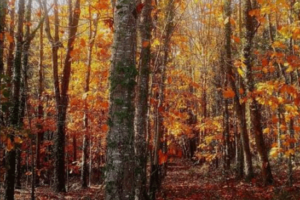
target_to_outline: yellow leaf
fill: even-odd
[[[284,140],[286,137],[286,135],[284,134],[282,135],[280,135],[280,139]]]
[[[237,70],[240,76],[244,76],[244,71],[240,68],[237,69]]]
[[[272,147],[274,148],[271,148],[270,152],[270,156],[274,158],[275,157],[277,157],[279,152],[278,153],[278,148],[276,147]]]
[[[264,134],[269,134],[270,132],[270,128],[265,128],[263,131]]]
[[[152,42],[153,46],[159,46],[160,45],[160,41],[156,38],[153,42],[153,44]]]

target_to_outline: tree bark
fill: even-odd
[[[44,76],[44,69],[43,65],[44,53],[44,48],[43,35],[44,37],[43,30],[43,24],[41,24],[40,30],[39,41],[39,45],[40,49],[39,54],[39,77],[38,92],[39,104],[38,109],[39,127],[39,131],[36,137],[36,167],[37,171],[40,170],[41,166],[40,159],[40,148],[42,139],[44,134],[43,130],[43,126],[42,124],[44,112],[42,100],[42,97],[44,89],[44,84],[43,80]],[[39,184],[39,175],[37,174],[35,182],[36,186],[40,185]]]
[[[7,65],[6,74],[10,79],[12,76],[13,67],[14,55],[14,50],[15,46],[14,39],[15,33],[14,35],[15,23],[15,6],[13,5],[10,11],[10,15],[11,21],[9,29],[9,35],[11,36],[12,40],[13,41],[9,41],[8,53],[7,58]]]
[[[20,96],[21,78],[22,54],[23,32],[24,15],[25,9],[25,0],[19,0],[18,9],[19,7],[18,23],[18,27],[16,37],[17,43],[16,48],[16,52],[14,60],[12,87],[12,94],[11,98],[12,104],[10,110],[10,121],[9,119],[10,124],[14,129],[18,129],[19,115],[19,107],[20,103],[19,100]],[[6,153],[6,164],[5,187],[5,193],[4,200],[14,200],[15,173],[16,150],[12,149]],[[14,141],[14,133],[11,133],[10,137],[9,137],[11,141]]]
[[[90,78],[91,72],[92,56],[93,48],[95,43],[95,39],[97,34],[98,22],[98,17],[92,21],[91,5],[89,5],[89,15],[90,19],[89,24],[89,41],[88,52],[87,65],[87,69],[85,77],[85,88],[84,90],[87,94],[90,90]],[[86,188],[88,184],[87,185],[88,171],[88,165],[87,161],[88,157],[89,135],[89,121],[88,110],[89,108],[87,99],[85,99],[85,104],[84,123],[85,131],[83,139],[83,143],[82,164],[81,174],[82,188]]]
[[[135,145],[136,165],[136,169],[137,173],[135,179],[135,199],[140,200],[145,199],[146,191],[146,178],[147,153],[146,149],[147,143],[146,139],[148,106],[149,80],[151,53],[150,46],[152,25],[151,14],[152,8],[151,4],[151,0],[144,0],[144,7],[141,16],[140,29],[139,29],[141,37],[141,53],[139,63],[139,74],[138,78],[136,106],[135,121]]]
[[[246,180],[250,180],[253,176],[253,173],[252,158],[250,150],[249,137],[247,131],[246,120],[245,103],[241,103],[240,100],[238,87],[237,87],[234,79],[235,75],[234,71],[233,70],[232,55],[231,46],[231,37],[232,31],[231,26],[230,19],[229,19],[225,26],[225,52],[226,50],[225,56],[226,54],[225,66],[228,74],[228,78],[231,86],[233,90],[235,93],[234,101],[234,105],[238,120],[239,120],[239,129],[241,133],[241,139],[244,157],[245,177]],[[231,2],[228,0],[226,0],[225,9],[225,11],[226,17],[230,18],[231,16]],[[243,84],[241,84],[240,88],[244,90],[244,88]]]
[[[158,98],[158,102],[155,113],[156,122],[155,123],[154,149],[153,156],[153,162],[151,167],[150,186],[150,191],[151,199],[155,199],[156,192],[159,188],[161,183],[162,173],[162,167],[159,161],[159,152],[160,150],[165,153],[162,145],[161,140],[165,131],[164,124],[163,126],[164,119],[163,115],[164,109],[164,95],[165,89],[166,69],[168,62],[170,47],[171,38],[174,28],[174,21],[173,23],[175,13],[174,2],[173,0],[169,0],[166,7],[166,12],[162,36],[163,40],[162,45],[162,52],[158,51],[157,59],[155,65],[159,65],[160,75],[159,85]]]
[[[136,1],[129,1],[117,0],[114,9],[114,33],[112,50],[112,62],[110,76],[110,103],[108,124],[110,128],[108,133],[107,140],[106,185],[106,200],[115,200],[134,199],[134,172],[135,168],[134,151],[134,102],[135,76],[138,74],[135,66],[136,38],[136,15],[133,14],[136,13]]]
[[[251,120],[255,137],[256,146],[261,160],[261,165],[263,180],[266,185],[273,183],[273,178],[266,148],[263,136],[262,125],[261,107],[254,96],[250,105]],[[252,73],[252,60],[253,62],[252,53],[252,48],[253,38],[255,34],[257,24],[255,18],[249,15],[249,13],[253,8],[251,6],[256,4],[256,0],[252,2],[252,5],[250,0],[246,0],[244,4],[244,15],[245,29],[246,27],[245,34],[245,42],[243,52],[244,59],[244,63],[247,69],[246,76],[246,83],[248,92],[252,95],[255,90],[255,86],[254,79]]]
[[[45,14],[45,19],[46,31],[48,39],[51,43],[52,47],[52,62],[54,83],[55,99],[56,103],[57,123],[57,129],[54,140],[54,155],[55,159],[54,176],[54,190],[57,192],[65,192],[65,126],[67,112],[68,102],[68,93],[71,70],[71,65],[72,61],[71,56],[71,52],[73,51],[75,38],[76,38],[77,28],[79,22],[80,12],[80,0],[76,0],[74,9],[73,9],[72,1],[68,1],[69,13],[69,32],[68,37],[67,50],[64,62],[63,72],[61,81],[61,85],[59,84],[58,65],[58,48],[62,46],[59,40],[59,29],[58,6],[58,0],[54,0],[54,39],[52,36],[50,30],[50,26],[49,17],[47,11],[46,1],[43,1],[43,6]]]
[[[3,59],[4,47],[4,40],[5,30],[6,22],[5,24],[6,19],[7,7],[7,0],[2,0],[0,3],[0,75],[4,74],[4,63]],[[1,84],[1,79],[0,82]]]

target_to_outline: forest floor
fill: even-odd
[[[300,167],[294,171],[293,175],[295,180],[293,186],[291,187],[286,186],[286,169],[285,164],[273,166],[273,171],[275,182],[272,186],[263,187],[261,177],[258,175],[256,179],[252,179],[249,183],[235,179],[233,170],[231,171],[225,176],[221,166],[218,169],[205,163],[202,165],[194,165],[191,161],[182,159],[177,159],[168,164],[167,174],[162,183],[162,186],[157,195],[157,200],[231,200],[300,200]],[[79,180],[74,179],[70,180],[69,191],[65,193],[56,194],[47,186],[38,187],[35,191],[37,200],[102,200],[104,191],[101,185],[91,187],[87,189],[81,189],[79,182]],[[15,200],[30,200],[30,185],[25,189],[15,190]],[[3,200],[3,190],[0,190],[0,200]]]
[[[227,176],[224,176],[221,166],[217,169],[204,163],[202,166],[194,165],[189,161],[177,160],[168,165],[167,174],[162,183],[162,187],[158,195],[157,200],[300,200],[300,168],[294,171],[295,182],[292,187],[286,186],[286,170],[285,165],[274,166],[273,171],[275,181],[273,185],[265,187],[263,186],[261,176],[257,176],[248,183],[240,180],[236,180],[233,171],[229,172]]]

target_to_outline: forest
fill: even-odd
[[[0,0],[0,200],[60,200],[64,199],[79,200],[212,200],[216,199],[239,200],[300,200],[300,1],[296,0]]]

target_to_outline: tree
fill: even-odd
[[[136,16],[136,1],[127,1],[117,0],[114,7],[114,36],[112,58],[112,62],[110,74],[110,94],[109,125],[109,130],[107,138],[106,186],[106,200],[132,199],[134,196],[134,143],[134,101],[135,77],[137,73],[135,65],[136,37]]]
[[[58,9],[58,5],[57,0],[54,0],[54,39],[52,36],[50,30],[50,26],[49,17],[47,11],[46,1],[43,2],[43,8],[45,13],[46,27],[45,31],[46,31],[48,39],[52,46],[52,63],[54,83],[55,99],[56,103],[57,121],[57,129],[54,142],[55,142],[54,152],[55,156],[55,169],[54,178],[55,182],[54,187],[55,191],[60,192],[65,192],[65,177],[64,179],[65,171],[65,127],[67,111],[68,103],[68,93],[71,71],[71,62],[72,64],[71,53],[74,48],[74,42],[76,38],[77,28],[79,22],[80,12],[80,0],[76,0],[74,10],[73,8],[72,1],[68,1],[69,12],[68,35],[67,50],[64,62],[63,75],[60,83],[59,84],[58,65],[58,50],[61,45],[59,41],[59,26]]]
[[[153,138],[153,147],[154,145],[153,154],[153,162],[151,167],[150,186],[150,192],[152,199],[155,199],[156,192],[159,188],[161,183],[162,173],[162,165],[166,162],[161,162],[161,158],[162,154],[158,153],[161,152],[166,153],[166,144],[161,142],[163,140],[165,132],[163,112],[165,111],[165,90],[166,70],[168,62],[169,56],[170,46],[172,34],[174,30],[174,25],[175,9],[173,0],[168,0],[166,6],[166,12],[163,21],[162,25],[163,27],[161,35],[163,39],[162,45],[163,45],[162,49],[158,50],[156,59],[155,64],[158,70],[157,70],[160,74],[160,78],[161,79],[157,80],[159,85],[157,94],[155,94],[157,98],[157,104],[154,111],[155,117],[155,126],[154,130],[155,134]]]
[[[18,21],[17,31],[16,38],[16,46],[13,70],[12,88],[12,92],[11,99],[12,103],[10,109],[10,113],[9,124],[15,131],[18,129],[19,117],[20,96],[21,78],[22,56],[23,32],[24,17],[25,7],[25,0],[20,0],[18,3],[18,14],[19,12]],[[14,198],[15,176],[15,172],[16,150],[12,149],[6,153],[6,164],[5,187],[5,197],[4,195],[5,200],[13,200]],[[9,137],[10,141],[14,141],[14,136],[15,132],[12,132]]]
[[[85,87],[84,92],[87,94],[90,90],[90,80],[91,72],[92,56],[93,48],[95,43],[95,39],[97,34],[98,24],[98,17],[97,15],[96,19],[92,19],[92,15],[91,10],[92,8],[90,4],[89,6],[89,38],[88,36],[89,41],[88,50],[87,65],[87,69],[85,77]],[[85,108],[84,121],[85,133],[83,139],[83,146],[82,163],[83,161],[81,175],[82,182],[82,186],[83,188],[87,187],[88,164],[87,162],[88,154],[88,147],[90,139],[89,136],[89,124],[88,107],[88,103],[89,105],[87,98],[85,100]]]
[[[247,69],[246,76],[246,84],[248,92],[252,95],[255,90],[255,85],[253,77],[252,65],[253,59],[252,54],[252,50],[253,38],[255,34],[257,26],[257,22],[255,18],[248,13],[253,9],[254,9],[257,3],[256,1],[251,2],[250,0],[246,0],[244,4],[244,15],[245,29],[246,27],[245,34],[245,42],[243,51],[244,61]],[[270,163],[268,157],[268,155],[263,136],[262,123],[261,107],[255,98],[252,98],[252,102],[250,104],[251,120],[254,132],[256,145],[261,161],[261,166],[263,179],[265,184],[271,184],[273,181],[273,176],[272,176]]]
[[[234,103],[235,111],[236,111],[239,123],[239,127],[241,135],[241,139],[244,157],[245,161],[244,160],[245,176],[246,180],[250,180],[253,176],[252,159],[249,142],[249,137],[247,132],[246,119],[246,110],[245,103],[241,102],[240,99],[240,95],[241,95],[239,91],[236,83],[234,79],[235,75],[235,73],[233,67],[232,58],[231,51],[232,53],[231,46],[232,31],[230,19],[231,21],[231,1],[227,0],[225,2],[224,10],[226,19],[225,30],[225,66],[227,75],[226,78],[229,82],[231,87],[235,93],[234,98]],[[240,88],[244,91],[244,84],[242,83]]]
[[[141,51],[139,63],[139,70],[137,86],[137,91],[135,121],[135,144],[136,166],[137,172],[135,179],[136,184],[135,193],[135,199],[144,199],[146,194],[146,178],[147,152],[146,148],[147,144],[146,138],[147,130],[147,116],[148,110],[149,76],[150,71],[151,51],[151,43],[150,45],[151,37],[152,26],[151,13],[152,10],[151,5],[151,0],[145,0],[143,3],[144,6],[141,14],[140,27],[141,47]]]
[[[5,22],[7,10],[7,2],[8,1],[4,0],[0,2],[0,75],[2,75],[4,71],[3,52],[4,54],[4,43],[5,27],[6,23]]]

